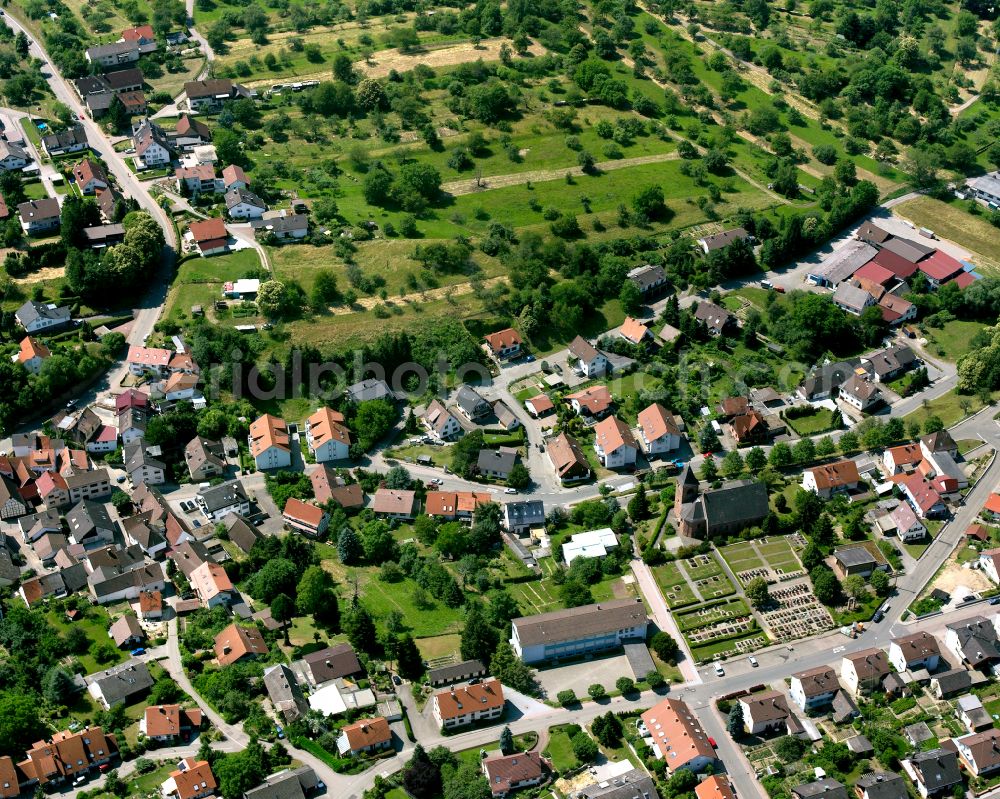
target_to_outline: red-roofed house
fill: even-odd
[[[118,436],[118,432],[116,428],[109,425],[104,425],[100,429],[95,437],[86,444],[86,451],[92,453],[101,453],[114,452],[117,448]]]
[[[963,271],[950,280],[946,282],[948,284],[953,283],[959,286],[960,290],[966,288],[977,280],[976,276],[970,271]]]
[[[937,249],[930,255],[917,264],[918,269],[926,276],[928,282],[932,288],[937,288],[944,283],[960,274],[965,270],[961,262]]]
[[[283,512],[283,521],[289,527],[308,536],[319,538],[325,532],[329,521],[329,516],[325,511],[313,505],[294,498],[289,498]]]
[[[527,409],[533,416],[537,418],[545,416],[553,412],[555,408],[554,404],[550,398],[545,394],[541,394],[525,401],[525,405]]]
[[[129,389],[115,397],[116,413],[120,414],[123,410],[136,408],[147,409],[149,405],[149,399],[148,395],[134,389]]]
[[[234,188],[247,189],[251,183],[240,166],[232,164],[223,169],[222,174],[222,182],[226,192]]]
[[[860,280],[862,279],[870,281],[885,288],[896,279],[895,273],[888,269],[880,265],[873,260],[867,263],[854,273],[853,278]]]
[[[652,334],[648,327],[642,322],[628,315],[620,327],[618,332],[621,337],[633,344],[638,345],[648,338],[652,339]]]
[[[203,257],[224,253],[228,248],[228,235],[223,218],[213,218],[194,222],[189,225],[189,233],[190,239],[196,251]]]
[[[93,195],[98,190],[103,190],[109,187],[107,175],[101,165],[89,158],[85,158],[75,165],[72,170],[74,181],[79,191],[85,195]]]
[[[25,369],[33,374],[39,374],[44,360],[51,357],[51,353],[45,345],[39,341],[29,336],[21,341],[18,354],[12,359],[21,364]]]
[[[129,349],[127,359],[130,372],[138,376],[148,371],[154,371],[161,374],[166,373],[172,354],[168,349],[154,348],[132,345]]]
[[[918,473],[913,473],[900,480],[898,484],[914,510],[920,518],[925,518],[939,516],[945,512],[945,506],[938,492],[931,483]]]
[[[907,300],[894,294],[887,293],[882,296],[878,302],[884,320],[892,327],[915,319],[917,315],[917,309],[915,305]]]
[[[871,261],[892,272],[898,277],[903,279],[907,279],[913,275],[917,270],[916,264],[892,252],[883,249],[878,252]]]
[[[996,493],[991,493],[983,507],[983,515],[992,520],[996,520],[1000,519],[1000,494]]]
[[[485,335],[485,341],[492,355],[499,360],[504,360],[519,357],[523,342],[519,333],[511,327]]]
[[[180,761],[178,769],[170,773],[169,778],[161,785],[161,791],[164,796],[176,799],[200,799],[214,794],[218,783],[207,761],[197,761],[192,756]]]

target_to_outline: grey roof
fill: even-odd
[[[70,533],[77,541],[98,530],[114,531],[114,526],[106,505],[88,500],[83,500],[67,513],[66,518]]]
[[[747,520],[759,520],[766,516],[769,511],[767,488],[763,482],[738,482],[724,485],[718,490],[707,492],[701,496],[706,521],[709,527],[732,524]]]
[[[198,494],[208,512],[214,512],[236,504],[248,501],[248,497],[242,484],[237,478],[223,483],[200,490]]]
[[[866,547],[860,545],[840,548],[835,551],[834,555],[837,561],[845,567],[859,566],[863,566],[877,563],[876,559]]]
[[[881,244],[882,248],[887,250],[912,263],[916,263],[923,258],[934,252],[935,248],[923,244],[912,240],[896,236],[893,236]]]
[[[967,185],[975,190],[993,197],[1000,197],[1000,172],[995,172],[969,180]]]
[[[813,273],[835,286],[848,279],[859,269],[874,258],[878,251],[872,246],[856,239],[852,239],[825,259]]]
[[[504,514],[508,527],[513,526],[535,525],[544,526],[545,520],[545,513],[544,502],[540,500],[532,500],[528,501],[509,502],[504,505]]]
[[[854,375],[854,371],[860,364],[859,360],[843,361],[820,365],[814,368],[809,376],[803,382],[799,388],[808,398],[821,394],[829,394],[833,389],[837,389]]]
[[[848,799],[847,790],[845,786],[837,780],[828,777],[813,782],[797,785],[792,788],[792,794],[803,799]]]
[[[255,194],[246,188],[236,187],[225,193],[225,202],[228,210],[242,203],[246,203],[257,207],[263,209],[267,208],[266,204]]]
[[[349,398],[355,402],[360,402],[378,399],[393,399],[393,394],[389,386],[384,380],[372,378],[369,378],[348,387],[346,391]]]
[[[266,778],[263,784],[248,791],[244,795],[244,799],[304,799],[306,793],[310,792],[317,786],[318,780],[314,771],[310,766],[303,766],[297,769],[283,771]]]
[[[431,685],[439,685],[466,680],[472,678],[486,675],[486,669],[481,661],[473,659],[428,670],[428,680]]]
[[[455,398],[456,403],[470,416],[481,415],[489,412],[490,406],[482,396],[469,385],[463,384],[456,393]]]
[[[990,660],[1000,659],[1000,645],[995,628],[990,621],[981,616],[970,618],[963,622],[958,622],[947,625],[947,629],[956,633],[959,645],[970,664],[976,666]]]
[[[10,551],[5,547],[0,548],[0,580],[12,583],[17,581],[20,577],[20,569],[13,561]]]
[[[609,781],[591,784],[574,794],[575,799],[660,799],[652,778],[645,772],[639,769],[633,769]]]
[[[910,366],[916,361],[916,356],[910,347],[906,345],[894,345],[888,348],[871,353],[862,359],[870,363],[872,369],[880,377]]]
[[[875,384],[855,374],[844,383],[840,388],[840,393],[854,396],[863,401],[868,401],[879,394],[879,389]]]
[[[269,697],[276,711],[282,714],[285,720],[290,722],[302,717],[309,711],[309,705],[305,698],[291,669],[286,664],[277,664],[264,670],[263,677],[265,686]]]
[[[853,718],[859,714],[859,709],[853,700],[847,692],[843,690],[838,690],[834,695],[831,703],[833,720],[837,723],[842,723],[847,720]]]
[[[80,144],[88,145],[88,140],[83,126],[79,125],[76,125],[64,131],[48,135],[42,138],[42,142],[45,149],[49,151],[64,149]]]
[[[867,799],[906,799],[908,794],[905,781],[901,775],[888,772],[877,771],[864,775],[857,781],[856,785],[859,790],[867,794]]]
[[[728,247],[729,245],[738,240],[743,240],[749,237],[748,233],[742,226],[711,235],[698,240],[704,244],[706,250],[710,252]]]
[[[304,214],[288,214],[280,216],[251,220],[250,224],[253,229],[258,232],[290,233],[302,230],[308,230],[308,216]]]
[[[657,284],[666,281],[666,274],[662,266],[658,265],[645,265],[628,271],[627,276],[641,291],[645,292]]]
[[[181,572],[188,578],[193,571],[204,563],[213,560],[206,546],[199,541],[186,541],[173,548],[169,556]]]
[[[132,52],[138,53],[138,45],[130,42],[111,42],[111,43],[93,46],[86,49],[86,55],[91,59],[99,59],[108,56],[115,56],[128,54]]]
[[[518,422],[518,418],[511,408],[507,406],[504,402],[499,401],[493,404],[493,411],[501,425],[506,428]]]
[[[127,571],[106,567],[101,567],[90,574],[87,578],[87,582],[94,596],[100,601],[102,597],[107,597],[120,591],[135,587],[141,590],[149,590],[163,583],[164,579],[162,567],[159,563],[150,563],[144,565],[140,568]]]
[[[140,439],[132,442],[124,449],[125,471],[130,475],[145,466],[166,470],[166,464],[150,455],[144,441]]]
[[[973,683],[972,673],[966,669],[959,667],[933,675],[932,680],[937,682],[940,690],[943,695],[948,695],[961,692],[969,689]]]
[[[834,303],[855,311],[859,313],[871,303],[872,297],[869,292],[848,282],[842,282],[838,285],[833,297]]]
[[[598,350],[581,336],[577,335],[568,347],[569,353],[584,362],[589,363],[600,356],[601,354]]]
[[[124,237],[125,230],[123,224],[114,223],[112,224],[103,224],[84,228],[83,233],[89,242],[101,242],[111,238],[120,238]]]
[[[849,738],[845,742],[849,749],[856,754],[868,754],[874,752],[874,747],[866,736],[859,734]]]
[[[146,663],[137,659],[132,659],[122,664],[87,678],[88,683],[98,685],[105,700],[109,705],[114,705],[151,688],[154,682]]]
[[[197,435],[186,445],[184,453],[189,472],[196,472],[207,464],[221,470],[225,468],[224,452],[222,444]]]
[[[16,144],[8,141],[4,140],[0,142],[0,160],[8,156],[12,156],[26,161],[32,160],[23,148]]]
[[[937,791],[960,782],[962,778],[959,767],[957,753],[943,748],[928,751],[916,753],[909,758],[910,762],[918,771],[924,784],[930,787],[932,791]]]
[[[715,330],[722,331],[727,326],[735,322],[735,317],[726,310],[711,302],[706,301],[698,303],[694,313],[694,318],[706,325],[711,330]]]
[[[362,671],[361,665],[351,645],[346,643],[341,643],[303,656],[303,660],[313,680],[317,684],[344,677]]]
[[[519,642],[524,646],[552,644],[615,631],[641,625],[646,622],[646,611],[641,599],[628,598],[614,600],[514,619],[511,624],[517,629]]]
[[[925,435],[920,438],[921,443],[934,453],[957,450],[957,445],[952,436],[948,430],[942,430],[937,432]]]
[[[859,229],[857,233],[858,238],[874,242],[880,244],[890,238],[891,234],[887,231],[871,222],[865,222]]]
[[[508,474],[518,460],[518,454],[516,450],[508,448],[501,448],[496,450],[492,449],[484,449],[480,450],[477,462],[477,466],[480,472],[492,471],[502,474]]]
[[[27,301],[15,313],[18,322],[25,327],[39,319],[50,319],[61,323],[69,321],[71,317],[71,313],[69,307],[62,307],[51,304],[39,303],[32,301]]]
[[[229,540],[247,554],[253,546],[262,536],[258,528],[242,516],[235,513],[231,513],[223,520],[226,527]]]
[[[109,483],[109,477],[106,467],[101,469],[64,475],[65,482],[70,489],[92,485],[95,485],[102,482]]]

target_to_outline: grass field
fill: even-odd
[[[723,547],[719,552],[729,566],[732,572],[736,574],[748,570],[761,568],[765,565],[750,542],[741,542]]]
[[[787,537],[771,537],[764,543],[758,542],[759,550],[773,570],[785,572],[795,571],[801,568],[800,563],[790,542]]]
[[[255,249],[244,249],[232,253],[208,258],[195,257],[182,262],[168,296],[164,316],[175,321],[187,318],[193,305],[201,305],[206,313],[211,315],[213,303],[222,298],[222,287],[225,282],[236,280],[261,266],[259,256]],[[253,319],[240,318],[237,324],[253,322]]]
[[[577,767],[579,763],[573,752],[572,744],[569,737],[561,727],[552,727],[550,731],[549,742],[544,753],[551,761],[554,769],[561,772],[567,771]]]
[[[953,425],[969,415],[975,413],[984,407],[982,400],[976,395],[959,395],[953,390],[946,394],[930,401],[925,405],[913,411],[904,418],[908,421],[914,419],[922,422],[932,415],[940,418],[946,427]],[[994,391],[991,396],[991,404],[995,404],[1000,396],[1000,391]]]
[[[417,639],[416,643],[421,654],[425,660],[430,660],[458,653],[460,649],[460,636],[456,634],[442,635]]]
[[[99,606],[85,608],[84,617],[78,621],[72,623],[62,614],[52,611],[47,614],[48,623],[56,630],[65,633],[72,627],[77,627],[83,630],[92,644],[102,645],[108,643],[115,652],[115,657],[100,665],[89,652],[76,657],[88,674],[104,669],[122,662],[126,659],[125,652],[116,649],[108,635],[108,629],[110,625],[110,618],[106,609]]]
[[[953,320],[945,323],[941,328],[925,326],[926,331],[931,351],[950,361],[956,361],[970,350],[971,341],[975,335],[983,329],[984,325],[979,322]]]
[[[928,197],[918,197],[895,206],[894,213],[913,222],[917,226],[930,228],[940,238],[950,240],[973,253],[977,271],[1000,276],[1000,250],[997,245],[1000,231],[980,216],[974,216],[962,208],[960,200],[945,202]]]
[[[669,562],[653,568],[654,576],[663,593],[666,604],[671,609],[684,606],[695,602],[697,598],[681,571],[676,562]]]
[[[808,437],[835,429],[831,417],[831,413],[828,409],[820,408],[814,408],[811,414],[794,418],[785,418],[785,423],[801,437]]]

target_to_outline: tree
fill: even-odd
[[[294,617],[295,611],[295,603],[289,595],[283,593],[277,595],[270,604],[272,618],[283,625],[287,625]]]
[[[778,740],[774,746],[775,753],[786,763],[791,763],[800,759],[804,753],[807,747],[806,743],[798,737],[791,735],[786,735]]]
[[[649,517],[649,503],[645,488],[641,484],[638,490],[628,504],[628,513],[633,522],[641,521]]]
[[[424,672],[423,660],[412,636],[407,634],[398,639],[396,643],[396,664],[399,675],[404,679],[412,681],[418,680]]]
[[[643,297],[641,292],[637,285],[631,280],[626,279],[622,284],[619,294],[619,300],[625,313],[631,315],[637,314],[643,306]]]
[[[727,730],[732,738],[737,739],[742,738],[744,731],[744,720],[741,703],[734,702],[728,716],[727,725]]]
[[[652,636],[650,643],[651,647],[657,656],[662,660],[669,663],[674,663],[679,652],[679,647],[675,639],[667,633],[662,631],[659,631]]]
[[[622,696],[627,696],[633,694],[636,689],[635,682],[629,677],[624,676],[617,679],[615,684],[616,688]]]
[[[217,779],[219,790],[224,799],[238,799],[245,793],[262,782],[267,773],[264,751],[257,739],[253,738],[247,748],[240,752],[229,754],[222,758],[214,759],[213,770]]]
[[[349,526],[345,526],[341,531],[338,538],[337,548],[339,557],[344,565],[355,565],[360,562],[364,552],[361,540],[356,531]]]
[[[522,693],[530,694],[535,693],[537,687],[531,668],[524,663],[515,653],[507,641],[501,640],[492,656],[490,666],[491,672],[502,684]]]
[[[597,683],[589,685],[588,689],[588,694],[594,701],[599,701],[607,697],[607,692],[603,685]]]
[[[786,468],[791,465],[793,458],[791,449],[785,442],[776,442],[772,448],[768,456],[768,464],[773,467],[779,469]]]
[[[364,78],[358,85],[356,93],[357,102],[360,107],[366,111],[369,112],[385,108],[388,103],[387,97],[384,89],[378,81],[368,78]]]
[[[745,591],[747,598],[755,608],[759,608],[768,604],[770,600],[769,590],[768,585],[765,579],[761,577],[755,577],[746,586]]]
[[[569,689],[565,689],[557,693],[557,700],[562,707],[568,707],[574,704],[578,701],[574,691]]]
[[[593,762],[596,758],[599,752],[598,744],[589,736],[585,732],[581,731],[572,736],[571,743],[574,754],[579,761],[584,764]]]
[[[652,670],[646,674],[644,679],[651,689],[656,690],[660,688],[666,684],[666,678],[657,670]]]
[[[704,458],[701,470],[701,478],[708,482],[712,482],[717,479],[718,473],[718,468],[715,460],[713,456],[709,455]]]
[[[655,221],[666,216],[667,209],[662,188],[658,185],[650,185],[641,190],[634,198],[632,204],[634,210],[639,217],[646,222]]]
[[[752,474],[758,474],[767,464],[767,457],[763,450],[759,446],[755,446],[748,451],[745,460],[745,464],[748,471]]]
[[[322,309],[340,299],[340,294],[334,273],[326,268],[317,271],[310,297],[312,305],[317,309]]]
[[[268,280],[261,283],[258,290],[256,303],[260,312],[265,318],[274,319],[283,319],[290,310],[291,296],[286,286],[283,282],[275,280]]]
[[[711,424],[706,424],[700,429],[698,438],[699,448],[701,453],[710,453],[719,449],[720,443],[717,435]]]
[[[514,745],[514,738],[509,726],[505,725],[501,733],[499,740],[499,746],[503,755],[508,755],[513,754],[515,750]]]
[[[822,604],[830,606],[835,605],[840,597],[840,585],[836,577],[830,568],[821,564],[813,569],[810,573],[810,577],[813,583],[814,594]]]
[[[732,479],[738,477],[744,471],[744,462],[743,458],[737,450],[732,450],[726,454],[722,461],[722,474],[728,479]]]
[[[430,799],[440,795],[442,784],[440,769],[430,760],[422,746],[418,743],[415,747],[410,760],[403,771],[403,783],[406,789],[410,794],[418,799]]]
[[[591,726],[592,731],[599,743],[607,747],[612,748],[620,746],[623,733],[623,727],[621,721],[613,712],[609,711],[605,714],[595,718]]]
[[[351,644],[357,649],[370,655],[375,654],[378,648],[376,628],[371,615],[361,603],[355,599],[343,619],[342,628]]]
[[[462,632],[460,647],[462,658],[466,660],[478,660],[489,668],[492,656],[496,650],[500,639],[499,632],[489,623],[481,602],[470,602],[467,608],[464,627]]]
[[[530,474],[526,466],[519,462],[514,464],[509,473],[506,484],[510,487],[520,490],[524,489],[531,485],[531,479]]]
[[[874,571],[870,578],[870,584],[878,596],[883,597],[888,596],[891,591],[891,587],[890,580],[885,571],[879,569]]]
[[[867,584],[864,578],[859,575],[851,575],[843,580],[843,588],[847,595],[858,601],[863,601],[869,596]]]
[[[394,466],[388,472],[385,479],[385,484],[387,488],[398,490],[404,490],[410,488],[412,480],[408,470],[402,466]]]
[[[267,561],[250,579],[248,588],[250,595],[269,605],[277,595],[283,593],[289,595],[294,594],[297,581],[298,568],[293,562],[285,558],[278,557]]]
[[[58,666],[54,666],[46,672],[42,682],[42,693],[46,700],[55,705],[69,705],[77,693],[78,689],[71,676],[64,670]]]

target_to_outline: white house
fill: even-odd
[[[879,686],[886,675],[890,673],[889,662],[884,651],[877,648],[869,648],[843,657],[841,668],[841,677],[852,694],[856,695],[869,693]]]
[[[8,171],[21,170],[29,163],[30,158],[25,151],[17,144],[4,140],[0,142],[0,168]]]
[[[206,518],[213,523],[222,521],[231,513],[246,516],[250,515],[250,502],[242,484],[237,478],[218,485],[199,490],[197,497],[198,502]]]
[[[647,454],[652,455],[670,452],[679,448],[681,441],[681,432],[672,414],[659,403],[655,403],[640,411],[637,418],[641,441]]]
[[[256,195],[247,189],[239,188],[234,188],[226,192],[225,197],[227,212],[232,219],[260,219],[267,209],[266,204]]]
[[[594,449],[602,464],[608,468],[621,468],[635,465],[638,452],[638,446],[630,428],[623,422],[616,417],[610,416],[601,421],[594,427],[595,437]]]
[[[28,301],[15,312],[15,318],[19,325],[28,333],[32,333],[66,324],[71,321],[71,310],[67,307],[61,307],[54,304],[47,304]]]
[[[940,660],[940,648],[936,638],[928,632],[919,632],[891,640],[887,657],[897,672],[912,671],[923,669],[932,671],[936,669]]]
[[[479,683],[462,686],[453,686],[435,694],[432,701],[432,713],[439,726],[443,729],[454,729],[478,722],[498,720],[504,712],[505,700],[501,683],[493,677]]]
[[[258,469],[264,470],[285,468],[291,465],[291,458],[290,439],[287,426],[284,420],[269,414],[264,414],[250,425],[248,439],[251,454]]]
[[[842,689],[834,669],[828,666],[820,666],[805,671],[794,673],[791,678],[790,689],[790,695],[797,706],[804,711],[809,711],[830,704],[837,692]]]
[[[567,566],[579,557],[590,558],[596,557],[601,558],[606,556],[609,550],[618,547],[618,540],[611,528],[603,528],[597,530],[580,533],[574,535],[562,545],[563,558]]]
[[[994,548],[980,552],[978,559],[978,564],[981,571],[989,577],[994,584],[1000,584],[1000,549]]]
[[[349,458],[349,448],[351,444],[350,432],[346,426],[344,415],[324,406],[306,420],[306,436],[309,449],[317,461],[321,463],[336,460],[343,460]]]
[[[921,541],[927,534],[925,526],[908,503],[902,502],[891,512],[890,517],[895,527],[897,536],[904,542]]]
[[[568,347],[569,359],[574,362],[574,368],[582,375],[591,378],[600,377],[607,372],[608,364],[606,357],[592,345],[580,336],[577,336]]]

